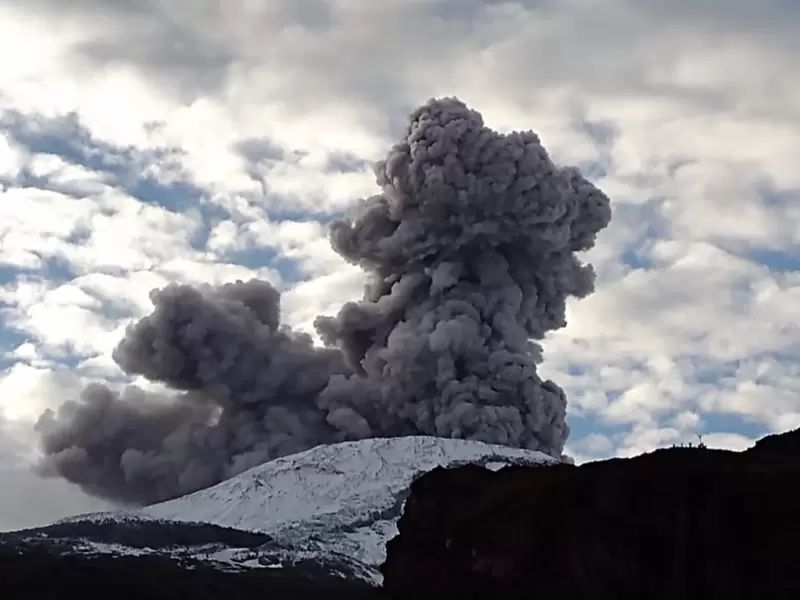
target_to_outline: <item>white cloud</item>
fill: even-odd
[[[58,407],[63,401],[76,398],[84,383],[83,379],[67,369],[38,368],[18,362],[0,374],[0,419],[31,425],[45,409]],[[34,439],[31,431],[26,440]]]
[[[42,259],[59,260],[66,263],[72,270],[79,272],[146,269],[175,256],[202,256],[189,245],[201,225],[196,215],[174,213],[162,207],[149,205],[105,186],[100,193],[75,197],[58,192],[27,187],[13,187],[0,193],[0,256],[34,255]]]
[[[345,262],[333,249],[328,239],[326,227],[317,221],[309,220],[290,220],[272,221],[265,212],[255,208],[255,215],[244,219],[219,221],[211,230],[207,247],[217,253],[221,260],[238,251],[260,249],[276,251],[281,258],[293,261],[305,276],[318,276],[338,271],[346,266]]]
[[[738,433],[710,433],[703,436],[703,442],[707,447],[712,448],[730,449],[731,450],[742,451],[752,447],[756,441]]]
[[[741,415],[764,423],[770,430],[779,431],[797,427],[800,423],[796,417],[800,412],[800,368],[796,356],[787,359],[765,358],[742,361],[731,374],[721,377],[715,386],[707,386],[698,396],[699,405],[703,410]]]
[[[591,433],[578,440],[570,441],[566,451],[567,455],[572,457],[576,464],[609,457],[613,452],[615,444],[607,435],[596,433]]]
[[[672,183],[674,199],[665,204],[665,215],[675,229],[677,235],[693,239],[716,240],[732,243],[737,246],[781,249],[793,244],[800,244],[800,190],[792,191],[793,200],[789,199],[780,210],[776,210],[765,189],[766,177],[764,170],[750,162],[717,162],[710,159],[702,162],[683,166],[677,169]],[[800,140],[800,128],[794,135]],[[793,152],[800,150],[800,141],[797,145]],[[800,182],[794,183],[800,188]]]
[[[635,384],[627,389],[603,411],[603,417],[613,423],[626,423],[651,422],[662,413],[674,410],[676,404],[673,398],[670,398],[660,390],[658,386],[652,382],[647,381]]]
[[[365,279],[363,272],[354,266],[345,264],[338,271],[300,282],[291,288],[283,295],[281,304],[284,321],[293,326],[301,328],[315,336],[313,322],[317,315],[334,315],[345,302],[362,298]]]
[[[24,163],[24,152],[4,134],[0,132],[0,179],[14,180],[18,175]]]
[[[0,253],[0,265],[18,268],[28,270],[39,270],[43,265],[41,259],[38,255],[28,250],[11,248],[4,248]]]
[[[163,262],[156,270],[160,274],[170,281],[179,283],[220,285],[224,283],[255,278],[269,281],[274,285],[280,285],[280,275],[273,269],[265,267],[256,269],[252,269],[241,265],[209,261],[188,260],[179,258]]]
[[[645,427],[635,426],[624,438],[621,444],[617,450],[617,456],[628,457],[652,451],[656,449],[671,445],[684,444],[691,442],[693,437],[683,433],[676,428],[670,427],[655,428],[650,426]]]
[[[693,411],[683,411],[675,416],[672,421],[674,427],[680,430],[689,430],[696,431],[702,423],[702,419],[698,413]]]
[[[34,272],[26,276],[18,275],[0,288],[0,310],[6,326],[20,332],[52,358],[75,354],[85,357],[108,355],[121,337],[127,324],[150,309],[149,292],[170,282],[219,284],[240,279],[262,278],[280,286],[282,280],[276,270],[266,266],[255,269],[222,261],[215,255],[192,247],[192,240],[204,227],[198,212],[177,213],[160,206],[144,203],[104,184],[99,191],[92,190],[78,196],[28,187],[8,188],[0,198],[0,262],[30,268]],[[48,177],[72,168],[62,158],[38,154],[30,161],[39,176]],[[64,272],[53,282],[44,271],[45,263],[59,265]],[[102,178],[89,170],[74,167],[86,180]]]
[[[661,264],[629,271],[614,279],[599,282],[597,292],[588,298],[571,303],[568,312],[568,328],[553,335],[554,340],[573,335],[596,342],[618,355],[645,351],[648,356],[661,353],[668,356],[699,355],[718,360],[739,360],[759,353],[784,351],[796,346],[798,325],[785,319],[785,309],[798,295],[798,281],[774,273],[764,266],[741,259],[712,245],[698,243],[686,244],[669,242],[655,248]],[[671,252],[658,254],[662,248]]]

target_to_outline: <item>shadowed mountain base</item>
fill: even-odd
[[[383,567],[385,593],[392,598],[446,597],[469,598],[552,598],[712,600],[800,598],[800,434],[799,430],[779,436],[769,436],[744,453],[694,448],[665,449],[631,459],[616,459],[579,466],[561,465],[540,469],[510,467],[497,472],[471,467],[433,471],[415,482],[399,525],[400,535],[388,543],[388,558]]]
[[[85,600],[113,598],[117,600],[174,600],[178,598],[243,600],[295,599],[355,600],[375,597],[376,590],[366,584],[324,575],[313,575],[290,569],[256,569],[228,572],[201,563],[181,562],[160,556],[125,557],[115,556],[83,556],[52,552],[50,547],[26,547],[23,551],[3,544],[0,548],[0,595],[4,598],[50,600],[77,598]]]

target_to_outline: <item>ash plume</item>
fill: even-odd
[[[45,456],[41,472],[63,476],[93,494],[126,503],[143,504],[181,495],[213,484],[274,457],[296,452],[319,444],[343,439],[328,423],[315,402],[333,374],[348,372],[339,350],[316,348],[308,334],[293,332],[279,325],[279,293],[267,282],[254,280],[213,287],[174,285],[151,292],[154,311],[129,328],[112,356],[125,372],[145,376],[184,393],[167,396],[129,387],[121,395],[98,383],[87,387],[78,401],[66,402],[56,412],[46,411],[37,424]]]
[[[431,100],[413,113],[405,136],[374,168],[380,193],[363,201],[354,214],[331,225],[330,240],[337,253],[369,274],[362,301],[346,303],[335,317],[319,317],[314,324],[326,347],[314,346],[310,336],[280,326],[279,295],[268,283],[253,280],[214,287],[169,286],[151,293],[155,311],[130,327],[112,356],[124,371],[164,383],[176,392],[162,396],[131,387],[120,393],[94,383],[79,398],[43,415],[38,424],[44,455],[42,473],[62,476],[96,495],[128,503],[151,503],[205,487],[272,458],[324,443],[353,439],[420,434],[471,439],[538,450],[560,457],[568,434],[565,392],[536,374],[542,348],[535,340],[564,325],[566,297],[590,294],[595,278],[590,265],[582,264],[575,253],[589,249],[611,216],[608,198],[574,169],[556,167],[533,132],[498,133],[486,127],[480,114],[453,98]]]

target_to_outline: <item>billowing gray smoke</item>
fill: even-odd
[[[542,349],[534,340],[565,324],[565,298],[585,295],[593,289],[593,270],[579,261],[574,253],[590,248],[610,218],[609,200],[574,169],[555,167],[533,132],[500,135],[484,126],[481,116],[454,98],[430,101],[412,114],[406,136],[375,169],[381,193],[364,201],[355,215],[331,225],[331,243],[344,258],[364,268],[370,277],[362,301],[345,304],[336,317],[319,317],[315,324],[327,348],[314,347],[309,336],[279,326],[279,295],[268,283],[256,281],[204,288],[174,285],[153,293],[154,312],[129,328],[113,357],[126,372],[164,383],[180,392],[166,398],[131,387],[120,395],[98,384],[88,387],[81,398],[43,415],[38,424],[45,456],[42,471],[65,477],[94,494],[124,502],[149,503],[208,486],[265,460],[319,444],[347,439],[422,434],[473,439],[540,450],[560,457],[568,434],[563,390],[536,375]]]
[[[60,475],[82,486],[89,493],[123,502],[146,503],[201,489],[269,459],[342,438],[326,421],[327,415],[317,407],[317,399],[333,374],[347,372],[339,350],[314,347],[310,336],[279,327],[279,294],[269,283],[256,280],[203,288],[173,285],[150,293],[156,310],[131,327],[112,355],[122,369],[186,392],[166,397],[129,387],[120,395],[99,384],[87,386],[80,400],[64,403],[56,413],[47,410],[37,423],[45,456],[42,473]]]

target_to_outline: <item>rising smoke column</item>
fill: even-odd
[[[335,317],[319,317],[315,325],[327,348],[314,347],[309,336],[279,326],[279,295],[267,282],[239,282],[218,287],[170,286],[152,294],[155,311],[128,329],[113,358],[127,373],[143,375],[179,391],[171,396],[159,396],[131,388],[120,394],[100,385],[89,386],[80,399],[44,414],[38,425],[44,451],[43,472],[60,475],[94,494],[125,502],[150,503],[207,486],[266,460],[316,445],[346,439],[421,434],[466,438],[535,449],[560,457],[568,434],[565,393],[555,384],[537,376],[542,349],[534,340],[565,324],[565,298],[592,292],[594,273],[574,253],[590,248],[610,218],[609,200],[575,169],[555,167],[532,131],[501,135],[484,126],[481,116],[455,99],[431,100],[412,114],[406,135],[375,168],[381,193],[365,200],[352,217],[332,223],[331,243],[342,256],[368,272],[363,300],[345,304]]]
[[[533,132],[501,135],[484,126],[481,115],[454,98],[427,103],[412,114],[407,136],[376,167],[377,181],[383,192],[366,200],[357,216],[332,224],[332,245],[343,257],[367,270],[371,279],[362,302],[346,304],[335,318],[319,317],[316,325],[325,342],[339,346],[356,375],[336,375],[321,396],[323,408],[349,407],[366,419],[370,432],[393,435],[415,433],[472,439],[539,450],[560,457],[569,431],[565,421],[566,400],[563,391],[551,381],[541,381],[536,372],[542,349],[530,340],[565,325],[565,297],[591,293],[594,277],[591,266],[581,264],[574,253],[592,247],[597,232],[609,224],[609,199],[573,169],[557,169]]]

